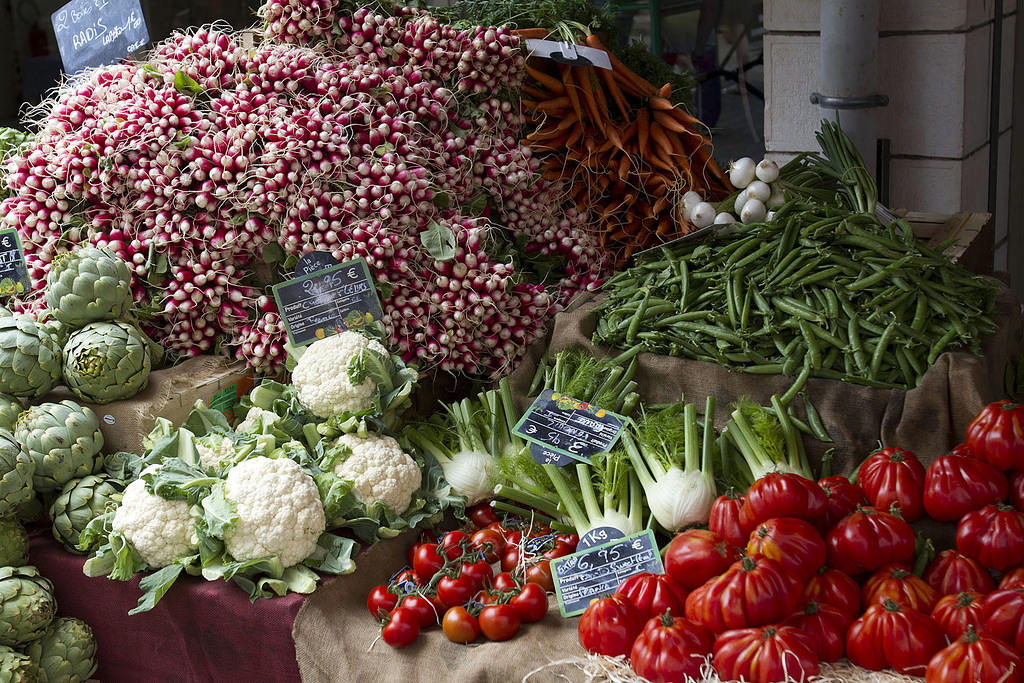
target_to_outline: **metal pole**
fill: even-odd
[[[822,106],[823,118],[840,119],[842,127],[856,145],[870,173],[875,176],[877,128],[875,107],[882,106],[888,101],[878,96],[878,48],[879,0],[821,0],[820,69],[820,86],[822,95],[812,99]]]

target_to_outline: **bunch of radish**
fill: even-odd
[[[33,143],[3,168],[12,196],[0,205],[0,224],[19,229],[32,279],[40,289],[54,256],[81,242],[109,247],[132,266],[135,301],[153,315],[143,322],[147,331],[175,355],[190,355],[228,348],[262,373],[273,374],[283,368],[285,331],[256,271],[266,262],[285,278],[298,257],[315,249],[329,252],[340,261],[364,257],[380,286],[388,336],[407,361],[473,375],[496,376],[509,371],[550,313],[575,292],[597,287],[609,264],[581,214],[565,207],[563,185],[543,179],[529,149],[518,142],[524,117],[515,96],[525,67],[519,39],[505,27],[454,28],[440,23],[423,10],[363,8],[343,12],[333,0],[270,2],[261,9],[267,39],[247,50],[239,37],[210,28],[175,35],[155,47],[146,63],[126,63],[85,72],[68,83],[41,107]],[[16,305],[22,310],[37,311],[38,291]]]

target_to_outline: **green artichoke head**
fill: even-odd
[[[96,651],[97,647],[91,627],[82,620],[72,617],[59,617],[54,619],[41,638],[31,643],[25,648],[25,652],[38,667],[40,683],[85,683],[97,669]]]
[[[17,651],[7,646],[0,645],[0,681],[7,683],[38,683],[39,679],[39,670],[29,655]]]
[[[29,315],[16,314],[9,316],[0,317],[0,392],[13,396],[35,398],[42,396],[52,390],[61,379],[61,350],[56,338]]]
[[[22,413],[16,425],[14,436],[35,463],[33,482],[35,490],[39,492],[59,491],[69,481],[92,473],[97,465],[97,456],[103,445],[103,437],[97,416],[91,409],[68,400],[57,403],[45,403],[34,406]]]
[[[108,249],[85,246],[60,255],[54,259],[47,277],[46,292],[46,302],[57,320],[71,327],[78,327],[94,321],[113,320],[125,317],[131,309],[132,297],[128,264]]]
[[[7,516],[15,513],[20,506],[29,502],[34,498],[33,476],[36,468],[35,461],[21,447],[14,435],[4,429],[0,429],[0,516]]]
[[[79,398],[97,404],[103,404],[132,397],[147,386],[151,366],[151,354],[148,339],[134,325],[118,322],[98,322],[87,325],[70,336],[63,352],[65,383]]]
[[[0,428],[4,429],[8,431],[13,431],[17,418],[24,409],[20,399],[0,393]]]
[[[20,566],[28,563],[29,553],[29,542],[28,535],[23,525],[15,518],[10,516],[0,518],[0,566]]]
[[[53,524],[52,528],[54,537],[63,544],[71,553],[84,554],[77,547],[82,530],[96,517],[103,515],[109,509],[117,509],[126,483],[103,474],[96,474],[73,480],[67,483],[50,508],[50,518]]]
[[[34,566],[0,567],[0,644],[16,647],[41,637],[54,618],[57,607],[52,584],[49,580],[41,576]]]

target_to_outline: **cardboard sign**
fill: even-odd
[[[71,74],[86,68],[111,64],[134,53],[149,42],[149,34],[139,0],[73,0],[50,15],[65,72]]]
[[[12,228],[0,231],[0,296],[8,296],[20,294],[31,289],[31,281],[28,274],[24,256],[16,229]]]
[[[621,582],[627,578],[645,572],[660,574],[665,572],[652,529],[566,556],[551,560],[550,564],[560,611],[564,618],[583,614],[592,599],[612,594]]]
[[[618,439],[626,418],[588,403],[545,389],[538,397],[516,425],[513,432],[529,441],[544,446],[547,450],[585,462],[596,454],[609,451]]]
[[[355,329],[382,318],[383,312],[371,275],[364,260],[360,258],[321,270],[274,286],[273,291],[292,345],[302,346],[322,338],[350,329]]]

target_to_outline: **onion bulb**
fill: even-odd
[[[692,208],[690,221],[696,228],[703,228],[713,224],[716,215],[714,207],[709,202],[700,202]]]
[[[752,181],[746,189],[749,198],[758,200],[765,204],[768,201],[771,195],[771,189],[769,185],[763,181],[759,180]]]
[[[740,213],[740,219],[742,223],[746,224],[764,221],[767,214],[767,208],[764,203],[756,199],[749,199],[744,205]]]
[[[729,174],[730,182],[738,189],[746,188],[755,178],[756,168],[754,160],[749,157],[744,157],[734,161],[730,164]]]
[[[766,183],[771,183],[778,179],[779,175],[779,168],[776,162],[767,159],[763,159],[757,164],[755,172],[758,179]]]
[[[728,212],[721,212],[716,215],[714,220],[714,224],[728,224],[735,223],[736,219],[734,215]]]

